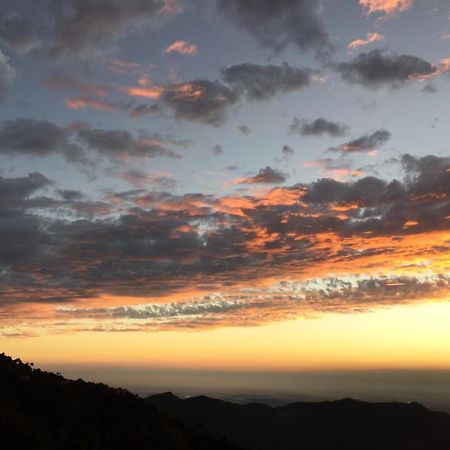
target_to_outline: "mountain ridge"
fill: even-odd
[[[170,392],[147,397],[146,401],[172,417],[176,417],[201,430],[212,433],[216,437],[223,437],[240,446],[251,449],[314,449],[318,450],[351,449],[379,449],[399,450],[412,449],[437,450],[450,448],[450,415],[442,412],[431,411],[419,403],[383,402],[371,403],[349,398],[334,401],[296,402],[287,405],[274,407],[259,403],[238,404],[203,396],[198,396],[181,399]]]

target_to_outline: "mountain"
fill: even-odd
[[[450,450],[450,415],[443,413],[430,411],[419,403],[368,403],[351,399],[328,402],[297,402],[286,406],[274,407],[256,403],[241,405],[206,397],[194,397],[183,400],[170,393],[166,393],[149,397],[146,401],[172,417],[180,419],[202,431],[209,432],[218,438],[224,437],[246,449],[319,450],[433,450]]]
[[[446,450],[450,449],[450,415],[430,411],[417,403],[369,403],[348,399],[331,402],[298,402],[283,406],[274,407],[257,403],[242,405],[206,397],[196,397],[183,400],[170,393],[155,395],[144,400],[123,389],[114,389],[103,384],[68,380],[60,375],[42,371],[0,353],[0,450],[230,450],[234,449],[285,450]]]
[[[147,402],[123,389],[115,389],[102,384],[88,383],[81,380],[69,381],[60,375],[46,372],[33,368],[31,364],[24,364],[18,359],[14,360],[4,354],[0,354],[0,449],[5,450],[139,450],[143,449],[160,450],[230,450],[234,447],[203,432],[194,430],[177,420],[169,418]]]

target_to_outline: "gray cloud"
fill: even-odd
[[[282,153],[283,157],[288,158],[292,156],[295,152],[293,148],[287,145],[284,145],[282,148]]]
[[[336,69],[341,75],[344,80],[350,83],[360,84],[369,89],[376,89],[385,86],[389,86],[393,88],[398,88],[410,81],[415,77],[432,75],[438,73],[438,67],[418,57],[411,55],[386,54],[384,51],[378,49],[365,53],[361,53],[349,62],[337,64]]]
[[[19,15],[17,11],[11,11],[10,13],[2,14],[2,18],[0,20],[0,40],[4,43],[11,47],[23,50],[28,50],[38,45],[39,44],[39,40],[35,26],[31,18]]]
[[[115,130],[106,130],[87,127],[80,127],[77,134],[79,140],[89,148],[97,152],[102,155],[110,156],[114,159],[141,158],[161,156],[176,158],[181,158],[178,154],[168,148],[163,141],[158,135],[142,135],[136,139],[129,131]]]
[[[222,146],[218,144],[213,147],[212,152],[214,156],[220,156],[224,151]]]
[[[380,129],[370,134],[366,134],[356,139],[350,141],[344,144],[342,144],[338,147],[332,148],[329,150],[337,151],[341,151],[342,153],[369,152],[375,150],[380,146],[385,145],[391,137],[391,133],[384,129]]]
[[[236,26],[242,29],[255,39],[260,46],[278,51],[283,49],[290,44],[294,45],[303,50],[312,50],[321,55],[329,53],[331,48],[330,40],[320,16],[321,0],[281,0],[277,1],[267,0],[218,0],[219,13]]]
[[[68,145],[68,138],[69,132],[51,121],[45,120],[38,120],[23,118],[18,118],[11,120],[5,121],[0,129],[0,152],[12,154],[23,154],[37,156],[45,156],[49,154],[64,151]]]
[[[228,120],[231,108],[244,98],[250,101],[259,101],[271,99],[277,95],[294,91],[305,87],[310,84],[312,77],[312,72],[306,69],[295,68],[285,64],[280,66],[272,65],[241,64],[222,69],[223,81],[214,81],[203,79],[193,80],[189,82],[170,85],[166,87],[160,99],[160,104],[172,111],[176,118],[203,123],[215,126],[220,126]],[[239,129],[243,134],[250,132],[249,127]]]
[[[233,89],[217,81],[203,80],[194,80],[188,83],[169,86],[162,96],[161,99],[162,104],[173,111],[176,118],[199,122],[215,126],[219,126],[225,122],[228,118],[230,107],[238,102],[239,96]]]
[[[67,0],[63,2],[52,2],[56,20],[56,36],[50,47],[51,52],[57,55],[67,53],[82,53],[90,50],[94,47],[117,39],[128,27],[142,25],[155,18],[165,5],[164,0],[132,0],[125,3],[112,0]]]
[[[13,178],[6,178],[0,177],[0,203],[3,213],[9,209],[22,209],[29,206],[28,202],[31,196],[41,189],[50,185],[51,181],[40,173],[30,173],[27,177]]]
[[[15,69],[10,65],[8,60],[5,56],[0,49],[0,102],[6,99],[7,93],[10,88],[15,77],[16,73]]]
[[[247,63],[243,64],[231,66],[222,70],[224,80],[240,93],[252,101],[266,100],[275,96],[280,93],[288,93],[303,88],[310,84],[312,75],[310,71],[304,69],[294,68],[285,63],[281,66],[273,65],[259,65]]]
[[[164,156],[168,157],[179,158],[178,154],[169,148],[162,138],[157,135],[141,135],[135,138],[129,131],[96,129],[84,124],[73,125],[64,128],[53,122],[46,120],[39,120],[24,118],[18,118],[11,120],[5,121],[0,128],[0,153],[12,155],[27,155],[35,157],[42,157],[54,154],[60,154],[69,161],[84,164],[93,164],[92,156],[104,156],[114,160],[124,160],[128,158]]]
[[[251,133],[252,132],[251,128],[246,125],[239,125],[237,128],[242,134],[247,135]]]
[[[305,121],[301,122],[297,117],[295,117],[290,127],[290,133],[297,133],[303,136],[321,136],[327,134],[333,137],[337,137],[345,135],[349,129],[347,125],[341,123],[329,121],[323,118],[319,118],[313,121],[309,122]]]
[[[53,0],[38,2],[31,0],[18,0],[8,2],[3,11],[3,17],[0,21],[0,38],[10,46],[20,49],[31,49],[35,47],[40,47],[54,56],[73,55],[90,56],[101,48],[109,47],[126,33],[161,21],[172,13],[167,7],[167,3],[163,0],[131,0],[125,3],[114,0]]]
[[[260,169],[256,175],[244,178],[239,180],[239,184],[277,184],[285,182],[287,178],[286,174],[276,169],[272,168],[268,166],[267,167]]]

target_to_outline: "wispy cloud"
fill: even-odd
[[[366,39],[356,39],[348,44],[348,48],[351,52],[363,46],[366,46],[372,43],[377,42],[383,41],[385,38],[384,36],[376,32],[368,32],[367,35]]]
[[[189,43],[183,40],[176,40],[176,41],[166,47],[164,51],[166,54],[173,53],[177,53],[179,54],[193,56],[198,55],[198,48],[196,44]]]

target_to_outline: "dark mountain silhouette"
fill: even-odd
[[[218,438],[225,437],[236,444],[248,449],[344,450],[354,449],[365,450],[450,450],[450,415],[443,413],[430,411],[419,403],[368,403],[351,399],[328,402],[300,402],[278,407],[272,407],[257,403],[241,405],[206,397],[195,397],[182,400],[170,393],[166,393],[149,397],[146,401],[172,417],[176,417],[201,430],[210,432]]]
[[[170,419],[149,403],[125,390],[111,388],[103,384],[88,383],[81,380],[69,381],[60,375],[42,371],[0,353],[0,450],[7,450],[184,450],[229,450],[233,448],[225,442],[197,430],[193,430],[176,419]]]
[[[331,402],[299,402],[277,407],[254,403],[242,405],[206,397],[196,397],[183,400],[170,393],[153,396],[144,400],[122,389],[115,389],[99,383],[87,383],[82,380],[70,381],[58,374],[45,372],[0,353],[0,450],[13,450],[205,450],[257,449],[264,450],[357,450],[450,450],[450,415],[431,411],[416,403],[367,403],[349,399]]]

